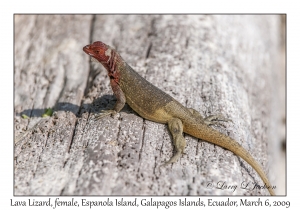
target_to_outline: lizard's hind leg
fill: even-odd
[[[196,117],[199,122],[202,122],[204,118],[203,117],[198,111],[192,108],[188,108],[188,109],[192,114],[195,118]]]
[[[171,133],[173,138],[173,142],[175,147],[176,152],[174,156],[168,161],[164,164],[162,165],[164,166],[177,161],[182,153],[184,153],[184,150],[186,145],[186,141],[183,136],[183,125],[181,120],[177,118],[174,118],[168,121],[168,127]]]
[[[192,114],[199,122],[204,123],[207,125],[220,125],[220,121],[222,121],[226,122],[231,121],[231,122],[233,121],[229,119],[224,117],[224,116],[220,114],[218,115],[211,115],[207,117],[204,118],[198,111],[192,108],[188,108],[188,109]]]
[[[220,125],[220,121],[228,122],[228,121],[232,122],[232,120],[224,117],[224,116],[220,114],[218,115],[211,115],[205,118],[204,118],[203,122],[207,125]]]

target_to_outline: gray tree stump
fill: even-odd
[[[97,63],[90,63],[90,58],[82,50],[83,46],[99,40],[115,48],[127,62],[140,74],[153,84],[172,96],[185,106],[198,110],[202,115],[221,114],[231,119],[234,123],[226,123],[216,129],[234,139],[250,152],[263,167],[274,186],[277,170],[269,167],[275,164],[279,141],[278,129],[281,125],[282,103],[279,90],[281,82],[282,67],[280,53],[279,16],[214,16],[192,15],[48,15],[15,15],[15,156],[14,177],[15,195],[269,195],[267,190],[245,190],[240,188],[242,182],[257,182],[262,185],[262,181],[253,168],[231,152],[210,143],[185,135],[187,142],[186,152],[177,163],[160,169],[158,167],[173,156],[173,145],[166,125],[145,120],[139,116],[127,105],[115,118],[107,117],[98,121],[92,120],[95,114],[114,105],[115,101],[105,69]],[[228,186],[237,185],[237,190],[217,189],[218,182]],[[42,118],[45,108],[53,108],[55,112],[51,117]],[[22,114],[29,115],[29,119],[21,118]]]

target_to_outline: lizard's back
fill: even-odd
[[[146,119],[161,123],[166,123],[176,115],[179,119],[186,119],[186,115],[190,115],[192,117],[187,109],[178,102],[172,97],[153,85],[142,77],[137,73],[127,64],[126,64],[124,68],[120,68],[121,79],[120,82],[120,86],[126,97],[126,101],[133,110]]]

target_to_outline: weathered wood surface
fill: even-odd
[[[15,114],[15,162],[14,177],[15,195],[268,195],[267,190],[259,190],[247,191],[240,188],[241,183],[255,181],[262,185],[261,179],[251,167],[229,151],[217,146],[187,135],[185,136],[187,143],[186,152],[178,162],[170,166],[159,169],[159,166],[173,155],[173,148],[167,126],[142,119],[127,106],[114,118],[109,117],[93,122],[94,114],[113,105],[115,99],[112,95],[105,69],[97,63],[89,63],[89,56],[82,51],[82,47],[94,41],[100,40],[116,48],[122,56],[138,73],[188,107],[194,108],[205,116],[213,114],[222,114],[233,120],[234,123],[224,123],[224,127],[215,128],[235,139],[252,154],[265,170],[275,185],[277,171],[270,171],[268,166],[276,164],[274,157],[278,148],[281,107],[278,95],[281,68],[279,64],[280,58],[279,16],[213,16],[191,15],[63,15],[15,15]],[[210,183],[216,184],[220,181],[230,185],[239,185],[235,191],[206,187]],[[44,108],[53,107],[55,111],[52,117],[41,118]],[[25,113],[31,119],[23,119],[20,115]]]

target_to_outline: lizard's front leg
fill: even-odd
[[[108,115],[114,115],[118,113],[124,106],[126,102],[125,94],[124,93],[117,82],[111,78],[110,83],[115,96],[117,99],[116,103],[113,109],[111,110],[102,110],[101,113],[97,114],[94,119],[97,120],[102,118]]]
[[[168,127],[171,133],[173,138],[173,142],[175,147],[176,152],[174,156],[168,161],[164,164],[162,165],[164,166],[177,161],[182,153],[184,153],[184,150],[186,145],[186,141],[183,136],[183,125],[181,120],[177,118],[174,118],[168,121]]]

